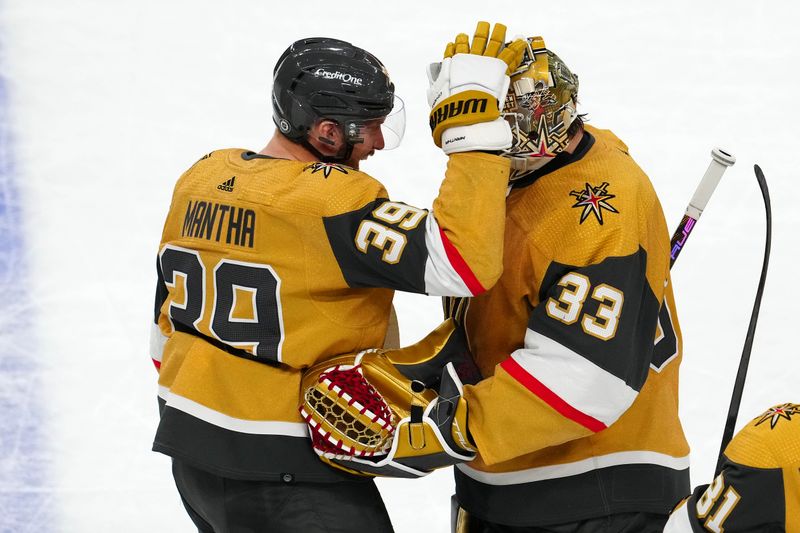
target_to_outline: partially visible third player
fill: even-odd
[[[675,509],[665,529],[664,533],[743,533],[747,532],[770,533],[800,533],[800,404],[786,403],[772,407],[749,422],[733,439],[725,449],[723,467],[711,484],[701,485]]]

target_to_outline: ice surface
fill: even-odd
[[[273,132],[268,94],[273,63],[290,41],[315,34],[340,37],[370,49],[386,63],[407,106],[408,128],[402,147],[370,158],[364,169],[383,180],[395,199],[427,207],[435,196],[446,160],[429,141],[424,68],[457,32],[473,30],[476,18],[505,21],[511,33],[539,33],[581,79],[581,107],[594,125],[615,131],[654,182],[671,228],[678,223],[716,145],[729,149],[739,161],[724,177],[673,272],[685,348],[681,388],[681,411],[693,452],[693,481],[709,481],[759,275],[763,245],[763,208],[751,164],[760,163],[770,183],[774,214],[773,255],[739,425],[771,404],[799,400],[795,310],[800,294],[797,272],[800,211],[795,207],[797,134],[794,124],[800,55],[795,26],[800,10],[794,2],[590,2],[534,3],[473,1],[432,3],[196,1],[7,0],[0,4],[0,65],[4,85],[0,186],[0,302],[0,532],[193,532],[179,502],[165,457],[148,451],[156,423],[155,374],[147,354],[156,249],[173,182],[188,165],[213,148],[238,146],[259,150]],[[379,482],[398,532],[447,531],[452,481],[447,471],[416,481]],[[416,341],[440,321],[438,300],[403,294],[396,299],[404,344]]]

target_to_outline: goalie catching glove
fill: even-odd
[[[303,402],[300,411],[309,426],[314,450],[323,461],[335,467],[357,475],[414,478],[426,475],[435,469],[471,460],[475,457],[475,449],[467,434],[467,407],[461,382],[453,363],[460,364],[464,353],[453,347],[463,340],[456,335],[453,323],[448,321],[418,344],[401,350],[369,350],[330,359],[309,369],[302,380]],[[424,385],[438,383],[438,393]]]
[[[495,151],[510,148],[512,141],[512,133],[509,125],[501,116],[510,82],[509,74],[518,67],[527,44],[519,38],[503,49],[507,27],[497,23],[489,36],[489,23],[481,21],[477,26],[471,46],[467,34],[459,34],[454,42],[447,45],[445,57],[441,63],[433,63],[428,68],[429,87],[428,100],[432,110],[430,114],[430,125],[434,141],[447,154],[466,151],[483,150]]]

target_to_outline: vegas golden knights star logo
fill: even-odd
[[[769,420],[770,426],[772,430],[781,419],[792,420],[792,416],[796,415],[800,418],[800,405],[788,403],[770,408],[759,416],[755,425],[757,426]]]
[[[334,169],[344,174],[348,174],[345,166],[333,163],[315,162],[303,168],[304,171],[310,170],[312,174],[316,173],[321,171],[326,180]]]
[[[585,189],[577,191],[572,191],[568,194],[577,198],[577,202],[571,207],[576,208],[583,208],[580,219],[581,225],[590,214],[594,214],[600,225],[603,225],[603,209],[613,213],[618,213],[618,210],[608,203],[608,200],[615,198],[615,196],[607,193],[608,182],[604,182],[599,186],[595,187],[586,182]]]

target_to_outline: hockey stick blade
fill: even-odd
[[[735,163],[735,157],[721,149],[716,148],[711,151],[712,160],[696,189],[687,207],[684,215],[670,242],[670,268],[672,267],[683,248],[690,234],[701,215],[726,169]]]
[[[760,279],[740,362],[733,390],[715,472],[715,476],[720,473],[724,459],[724,452],[733,435],[740,405],[751,353],[768,267],[771,244],[772,225],[771,206],[768,187],[762,170],[758,165],[754,165],[754,170],[764,201],[766,216],[766,235],[764,256]]]

